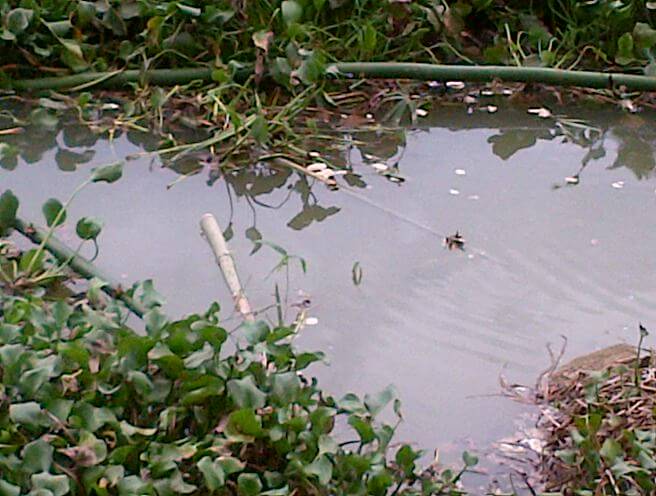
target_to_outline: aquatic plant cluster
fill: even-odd
[[[338,399],[322,390],[306,368],[325,357],[321,352],[298,351],[293,344],[304,319],[271,327],[264,322],[246,322],[233,334],[223,329],[217,302],[204,312],[173,321],[162,312],[163,301],[150,280],[125,290],[97,277],[91,264],[83,271],[90,280],[81,290],[71,269],[79,265],[78,256],[54,249],[55,231],[67,221],[67,209],[78,191],[93,183],[114,183],[123,176],[120,162],[94,169],[89,179],[77,188],[66,203],[50,198],[42,207],[47,232],[20,218],[20,202],[9,189],[0,196],[0,356],[0,494],[55,496],[73,495],[216,494],[261,495],[398,494],[414,495],[460,494],[460,479],[477,458],[465,452],[461,471],[442,470],[436,465],[420,467],[421,452],[408,445],[391,442],[401,418],[401,405],[392,387],[362,399],[352,393]],[[102,230],[102,222],[83,216],[75,229],[81,242],[94,241]],[[41,233],[39,247],[22,252],[7,238],[14,229],[32,239],[36,230]],[[135,327],[128,324],[129,310],[141,317],[144,324]],[[386,407],[394,420],[392,424],[380,421],[378,417]]]
[[[605,67],[616,64],[628,68],[645,68],[652,73],[652,50],[656,42],[656,32],[652,27],[656,6],[653,2],[618,0],[579,1],[575,0],[459,0],[451,3],[428,0],[389,1],[365,0],[204,1],[188,0],[184,2],[139,0],[62,1],[4,0],[0,5],[2,20],[0,46],[3,50],[2,72],[5,78],[29,77],[106,70],[192,67],[204,64],[216,68],[215,81],[225,84],[234,70],[250,65],[259,78],[267,73],[283,85],[316,82],[326,61],[406,61],[486,63],[522,65]]]

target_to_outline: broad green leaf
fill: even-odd
[[[69,478],[65,475],[55,475],[43,472],[31,476],[32,489],[45,489],[50,491],[55,496],[63,496],[69,493],[70,489],[70,483]]]
[[[197,17],[201,15],[202,12],[200,8],[195,7],[187,5],[181,3],[177,3],[177,6],[180,11],[186,15],[193,17]]]
[[[48,472],[51,466],[53,459],[54,448],[41,438],[29,443],[24,447],[21,454],[23,463],[23,467],[29,475],[40,472]]]
[[[203,475],[207,487],[211,492],[215,491],[219,488],[224,486],[225,482],[225,474],[219,463],[213,460],[208,456],[201,459],[197,464],[198,468]]]
[[[234,457],[228,456],[221,456],[216,459],[225,474],[228,475],[241,472],[245,468],[246,464],[238,459]]]
[[[355,429],[359,436],[362,444],[366,444],[370,443],[375,440],[375,433],[372,426],[370,422],[362,418],[355,415],[351,415],[348,420],[349,425],[350,425]]]
[[[631,33],[625,33],[617,40],[617,52],[615,56],[615,60],[618,64],[623,65],[630,64],[634,57],[633,55],[634,41]]]
[[[191,369],[195,369],[214,357],[215,351],[210,343],[205,343],[202,349],[195,352],[191,354],[184,359],[184,364],[186,368]]]
[[[96,239],[102,230],[103,224],[99,219],[92,217],[81,217],[77,223],[76,228],[76,232],[79,237],[84,240],[91,240]]]
[[[0,143],[0,167],[7,170],[13,170],[17,167],[18,163],[19,149],[14,145],[6,143]]]
[[[23,403],[15,403],[9,406],[9,417],[13,422],[27,426],[27,427],[36,428],[50,425],[50,422],[38,403],[34,402],[27,402]]]
[[[4,480],[0,479],[0,496],[20,496],[21,491],[21,487],[11,484]]]
[[[11,190],[6,190],[0,197],[0,236],[6,236],[13,227],[15,223],[17,210],[18,210],[19,202],[18,200]]]
[[[310,464],[304,469],[307,474],[316,476],[322,485],[327,485],[330,481],[332,477],[333,468],[332,464],[326,455],[320,455]]]
[[[624,456],[624,451],[621,446],[619,442],[612,438],[607,438],[602,445],[599,453],[609,465],[613,464]]]
[[[266,402],[266,394],[260,390],[258,388],[254,381],[253,377],[250,375],[241,379],[233,379],[227,382],[227,386],[230,397],[239,408],[261,408],[265,406]]]
[[[261,418],[255,414],[252,409],[245,408],[231,413],[228,419],[228,423],[226,428],[226,432],[229,436],[233,434],[257,437],[262,436],[262,427]]]
[[[656,45],[656,30],[646,23],[639,22],[635,25],[632,36],[635,43],[636,48],[641,49],[650,49]]]
[[[297,1],[293,0],[284,0],[281,5],[281,10],[284,22],[288,25],[297,22],[301,19],[303,11],[302,7]]]
[[[274,397],[283,405],[294,402],[297,398],[301,389],[301,382],[298,376],[295,372],[288,372],[284,373],[279,373],[274,375],[271,380],[272,382],[272,392]]]
[[[269,133],[268,124],[264,116],[260,114],[256,118],[251,127],[251,134],[257,143],[261,145],[266,143],[269,139]]]
[[[8,30],[15,35],[17,35],[25,31],[30,24],[34,15],[34,10],[23,8],[14,8],[6,16],[5,21]]]
[[[112,183],[117,181],[122,177],[123,169],[123,162],[116,162],[116,163],[98,168],[94,169],[91,178],[91,182],[103,182]]]
[[[265,321],[260,320],[255,322],[244,322],[241,327],[245,337],[249,344],[253,345],[261,342],[265,341],[267,337],[270,333],[270,329]]]
[[[388,386],[377,394],[373,395],[365,395],[364,402],[365,406],[372,416],[376,416],[382,409],[396,397],[396,392],[393,386]]]
[[[421,455],[421,452],[416,452],[408,445],[403,445],[397,452],[395,456],[395,460],[398,465],[403,471],[406,476],[411,477],[416,467],[415,462]]]
[[[59,226],[65,222],[67,213],[60,201],[54,198],[50,198],[44,203],[42,207],[42,211],[46,220],[48,227]]]
[[[472,467],[478,464],[479,460],[476,456],[471,454],[467,451],[462,452],[462,457],[463,461],[467,467]]]
[[[253,473],[243,473],[239,475],[237,482],[238,496],[258,496],[261,492],[262,488],[262,484],[260,479],[258,475]]]

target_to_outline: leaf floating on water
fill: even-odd
[[[530,114],[537,115],[538,117],[546,119],[552,116],[552,114],[550,110],[544,107],[540,107],[542,108],[530,108],[526,111]]]
[[[353,264],[352,271],[352,280],[355,286],[359,286],[362,282],[363,272],[359,262],[357,261]]]
[[[613,183],[612,182],[611,186],[616,189],[622,189],[624,186],[624,181],[617,181]]]

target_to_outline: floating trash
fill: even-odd
[[[317,151],[311,151],[307,154],[312,158],[316,158],[320,157],[320,153]]]
[[[422,108],[417,108],[415,112],[415,114],[419,117],[424,117],[428,115],[428,111]]]
[[[637,113],[639,109],[637,105],[631,100],[627,99],[624,99],[620,101],[620,106],[624,109],[631,113]]]
[[[475,96],[471,95],[467,95],[463,98],[463,102],[467,104],[476,104],[478,100]]]
[[[542,108],[530,108],[526,111],[530,114],[536,115],[541,118],[548,118],[552,116],[552,114],[550,110],[544,107],[540,107]]]
[[[616,189],[622,189],[624,186],[624,181],[616,181],[611,184],[612,187]]]
[[[498,107],[494,105],[489,105],[484,108],[488,113],[495,113],[498,111]]]
[[[365,118],[369,120],[373,120],[374,119],[374,115],[371,113],[366,113],[365,116]]]
[[[489,89],[484,89],[479,93],[483,96],[487,96],[485,97],[494,96],[495,94],[495,92],[493,90]]]
[[[468,200],[478,200],[480,199],[479,195],[470,195],[466,198],[468,198]]]
[[[389,167],[385,164],[380,162],[375,162],[370,164],[370,166],[374,169],[379,172],[382,172],[388,170]]]
[[[462,176],[466,175],[466,171],[463,169],[455,169],[454,172],[457,175]]]
[[[578,184],[579,182],[579,177],[577,176],[569,176],[565,178],[565,182],[568,184]]]
[[[312,326],[317,325],[319,321],[318,320],[316,317],[307,317],[304,322],[305,325]]]
[[[445,237],[443,245],[448,249],[451,250],[457,249],[464,250],[465,240],[463,236],[457,230],[456,233],[452,235]]]
[[[429,87],[432,88],[436,88],[440,86],[440,82],[436,81],[429,81],[428,84]]]
[[[316,175],[322,179],[330,179],[335,175],[333,171],[329,169],[326,169],[316,172]]]
[[[465,83],[461,81],[447,81],[446,83],[446,87],[452,89],[458,89],[456,90],[462,89],[465,87]]]
[[[314,162],[316,163],[309,164],[306,168],[308,171],[313,172],[318,172],[327,169],[327,167],[325,163],[319,162]]]
[[[450,189],[449,192],[449,194],[456,196],[460,194],[460,191],[456,189]]]
[[[341,176],[349,174],[349,172],[351,171],[342,169],[343,170],[336,170],[332,171],[334,176]]]
[[[509,88],[504,88],[502,91],[502,95],[507,96],[509,96],[513,94],[513,90]]]

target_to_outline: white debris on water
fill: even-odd
[[[569,184],[577,184],[579,183],[579,179],[578,176],[569,176],[565,178],[565,182]]]
[[[462,89],[465,87],[465,83],[462,81],[447,81],[446,83],[446,87],[451,89],[455,89],[457,90]]]
[[[452,189],[449,190],[449,194],[456,196],[460,194],[460,191],[452,188]]]
[[[317,162],[310,164],[306,167],[308,171],[313,172],[317,172],[322,171],[327,168],[326,164],[321,162]]]
[[[424,117],[428,115],[428,111],[422,108],[417,108],[415,112],[415,114],[419,117]]]
[[[375,162],[370,164],[370,166],[375,170],[379,172],[387,171],[388,167],[386,164],[380,162]]]
[[[466,171],[463,169],[455,169],[454,172],[457,175],[462,176],[466,175]]]
[[[530,114],[536,115],[541,118],[548,118],[552,116],[552,114],[550,110],[544,107],[539,107],[541,108],[530,108],[526,111]]]
[[[624,181],[616,181],[611,184],[612,187],[616,189],[622,189],[624,186]]]
[[[317,325],[319,321],[318,320],[316,317],[307,317],[304,322],[304,324],[308,326],[312,326]]]

